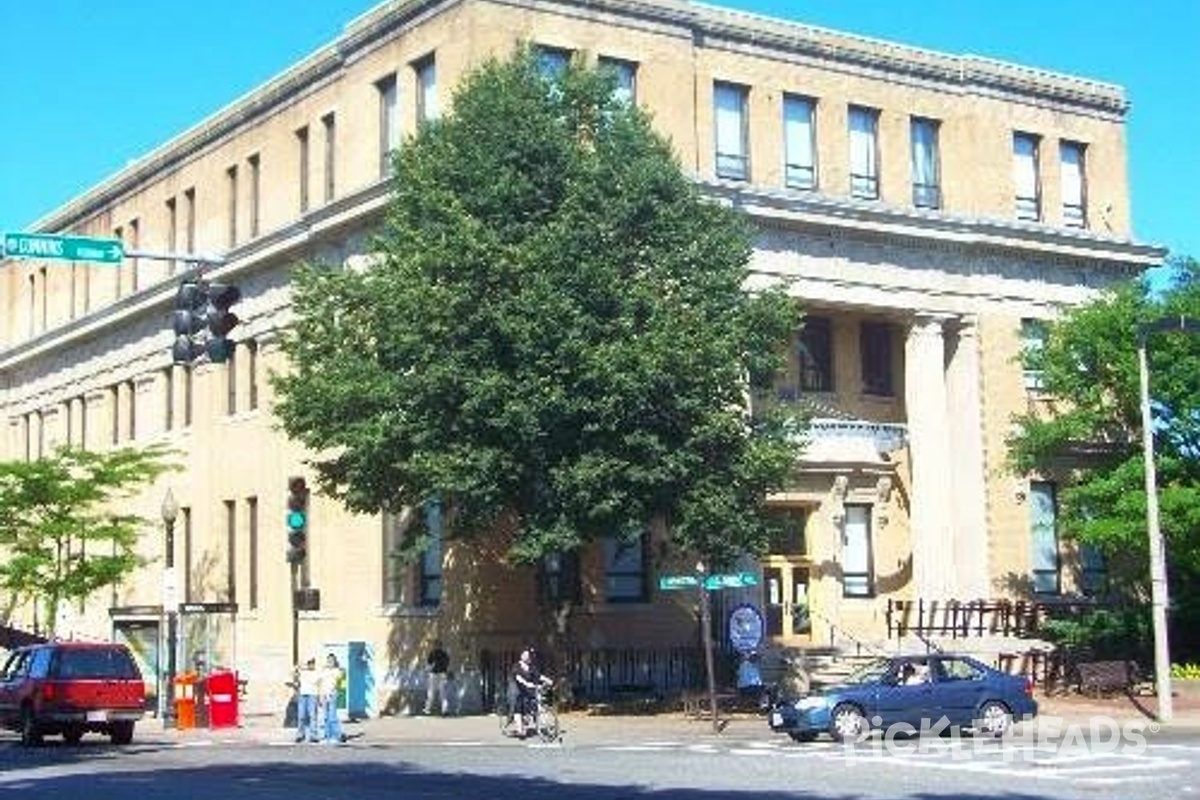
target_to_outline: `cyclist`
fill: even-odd
[[[536,734],[537,716],[537,701],[538,691],[543,687],[550,687],[554,681],[540,672],[532,648],[527,648],[522,651],[513,671],[513,678],[517,691],[517,718],[519,722],[518,735],[522,738]]]

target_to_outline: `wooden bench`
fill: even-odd
[[[1090,693],[1097,697],[1104,693],[1116,691],[1129,692],[1139,680],[1139,670],[1136,662],[1127,660],[1109,660],[1103,661],[1084,662],[1077,665],[1079,677],[1079,686],[1081,693]]]

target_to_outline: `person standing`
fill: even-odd
[[[309,658],[303,666],[297,666],[296,673],[297,699],[297,727],[296,742],[319,742],[317,726],[317,703],[320,675],[316,667],[316,658]]]
[[[428,672],[427,679],[427,692],[424,710],[425,715],[432,715],[436,700],[442,716],[448,716],[450,709],[450,705],[447,690],[447,683],[449,679],[449,667],[450,659],[440,640],[435,640],[426,660]]]
[[[346,739],[342,729],[338,709],[339,693],[345,682],[345,672],[341,667],[335,654],[329,652],[318,681],[318,696],[323,722],[323,741],[327,743],[343,743]]]
[[[517,689],[517,702],[516,719],[518,726],[517,735],[521,738],[533,735],[537,729],[538,691],[553,684],[552,679],[542,674],[534,657],[533,648],[526,648],[521,653],[518,661],[514,667],[512,677]]]

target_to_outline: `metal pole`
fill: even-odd
[[[710,711],[714,733],[720,733],[721,727],[718,717],[718,708],[716,696],[715,676],[711,624],[711,613],[709,593],[705,586],[705,574],[703,569],[698,569],[702,638],[705,655],[706,671]]]
[[[165,694],[167,699],[163,712],[163,728],[175,728],[177,723],[174,700],[174,684],[176,669],[177,631],[177,617],[174,605],[174,597],[170,597],[166,611],[167,621],[167,661]],[[173,581],[174,557],[174,520],[165,521],[166,538],[165,549],[167,571]]]
[[[1158,716],[1160,721],[1170,721],[1173,716],[1171,688],[1169,648],[1166,614],[1168,599],[1168,586],[1159,516],[1154,457],[1153,426],[1150,403],[1149,374],[1145,331],[1139,331],[1138,352],[1140,387],[1140,400],[1143,431],[1143,449],[1145,480],[1147,524],[1149,541],[1152,617],[1155,648],[1155,683],[1159,709]]]

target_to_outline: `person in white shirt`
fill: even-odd
[[[316,658],[309,658],[303,665],[296,668],[297,703],[297,727],[296,742],[319,742],[317,724],[317,701],[320,678],[320,674],[316,668]]]

